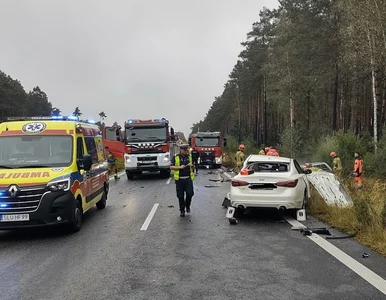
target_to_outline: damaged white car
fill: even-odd
[[[237,220],[247,208],[275,208],[281,210],[285,210],[290,209],[294,211],[305,208],[310,195],[309,183],[306,175],[312,173],[310,170],[304,171],[296,160],[290,158],[259,155],[250,155],[246,160],[240,173],[233,177],[229,198],[231,206],[228,207],[227,216],[231,224],[237,224]]]

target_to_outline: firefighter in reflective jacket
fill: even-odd
[[[194,178],[194,166],[193,162],[192,157],[189,153],[189,146],[184,144],[180,146],[180,153],[176,155],[172,158],[171,163],[170,169],[174,171],[174,177],[176,185],[176,191],[179,202],[180,216],[183,217],[185,216],[185,208],[187,213],[190,213],[190,209],[192,198],[194,194],[193,182]],[[186,193],[186,198],[184,197]]]
[[[340,177],[341,177],[342,173],[342,166],[341,159],[337,156],[336,152],[331,152],[330,155],[331,158],[333,158],[333,170],[336,175]]]
[[[270,148],[269,146],[269,149],[266,155],[269,156],[279,156],[279,154],[277,150],[271,146]]]
[[[354,172],[353,174],[357,183],[358,188],[361,188],[362,186],[362,181],[361,176],[363,172],[363,161],[361,157],[359,152],[355,152]]]
[[[236,153],[236,167],[234,171],[237,175],[239,173],[244,163],[245,159],[245,155],[244,153],[245,147],[242,143],[239,147],[238,151]]]
[[[114,156],[111,152],[108,152],[107,155],[107,159],[109,172],[110,174],[114,173],[114,178],[115,180],[119,179],[117,166],[115,157]]]

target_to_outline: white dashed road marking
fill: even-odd
[[[376,288],[381,292],[386,295],[386,280],[381,277],[369,269],[335,246],[317,234],[313,233],[312,235],[307,237],[314,242],[349,268]],[[307,227],[298,221],[292,218],[285,216],[282,217],[290,224],[295,227]]]
[[[170,183],[172,179],[172,177],[171,177],[167,180],[166,184],[170,184]]]
[[[158,203],[154,204],[154,205],[145,221],[140,230],[147,230],[148,227],[157,209],[159,205],[159,203]]]

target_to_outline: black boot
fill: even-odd
[[[185,217],[185,211],[181,211],[180,213],[180,217]]]

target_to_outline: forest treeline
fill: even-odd
[[[192,132],[203,131],[221,131],[224,135],[233,136],[239,143],[249,139],[254,142],[255,146],[280,144],[284,135],[300,136],[312,142],[340,131],[352,133],[357,136],[371,135],[374,141],[381,137],[386,117],[386,0],[280,0],[278,8],[272,10],[265,8],[259,14],[259,21],[253,24],[252,29],[247,35],[246,41],[242,43],[244,47],[224,87],[223,93],[216,98],[203,120],[193,124]]]

